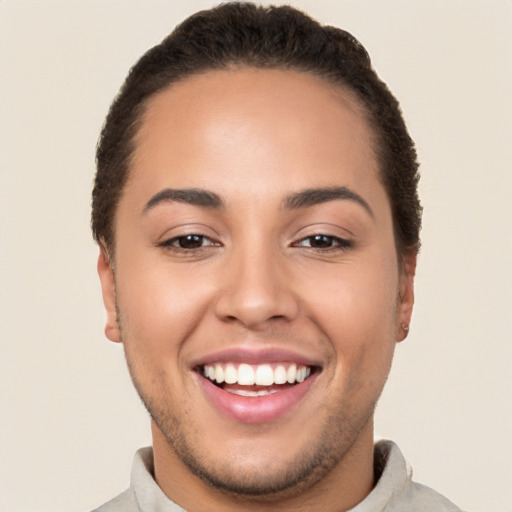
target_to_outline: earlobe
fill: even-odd
[[[101,284],[103,300],[106,312],[105,334],[110,341],[117,342],[121,342],[121,337],[117,312],[115,281],[113,269],[111,268],[108,254],[104,246],[100,244],[100,253],[98,259],[97,269]]]
[[[403,341],[407,337],[411,320],[414,302],[414,281],[417,258],[417,252],[415,251],[407,254],[403,257],[403,266],[400,278],[399,303],[397,313],[397,342]]]

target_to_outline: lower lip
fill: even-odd
[[[238,422],[250,424],[271,422],[283,416],[295,407],[298,403],[309,391],[317,375],[313,374],[303,382],[277,392],[268,395],[256,397],[247,397],[238,395],[225,391],[200,375],[198,375],[199,381],[203,389],[215,407],[224,415]]]

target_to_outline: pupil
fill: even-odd
[[[179,240],[179,244],[181,248],[190,249],[197,248],[202,246],[203,236],[199,235],[186,235],[188,236],[181,237]]]
[[[312,244],[314,247],[321,248],[329,247],[332,245],[332,241],[330,237],[323,235],[317,235],[313,237],[312,238]]]

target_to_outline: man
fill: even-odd
[[[270,8],[234,3],[196,14],[179,26],[165,41],[145,54],[131,71],[109,112],[98,146],[92,225],[100,250],[98,267],[107,315],[106,336],[123,344],[133,382],[152,418],[153,448],[140,450],[135,457],[130,488],[98,511],[172,511],[309,510],[332,511],[455,511],[459,509],[432,490],[414,483],[398,448],[392,442],[373,443],[373,412],[390,369],[395,343],[407,337],[414,299],[413,284],[421,221],[416,154],[394,97],[373,71],[366,50],[346,31],[322,26],[291,7]]]

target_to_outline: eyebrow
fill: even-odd
[[[284,201],[284,209],[291,210],[306,208],[334,200],[347,200],[354,201],[359,204],[369,213],[372,218],[375,217],[373,211],[367,202],[360,195],[346,187],[329,187],[308,189],[294,193],[286,197]],[[217,194],[207,190],[195,188],[185,189],[176,189],[166,188],[153,195],[144,207],[143,212],[144,213],[162,203],[172,201],[185,203],[189,204],[218,210],[224,208],[224,203],[221,197]]]
[[[153,195],[143,208],[143,213],[145,213],[158,205],[162,203],[171,201],[185,203],[192,205],[204,207],[218,210],[223,208],[224,204],[220,196],[210,191],[195,188],[185,189],[176,189],[166,188]]]
[[[284,208],[289,210],[305,208],[335,200],[346,200],[353,201],[359,204],[374,218],[374,213],[369,204],[358,194],[345,186],[340,187],[331,187],[308,189],[292,194],[285,199],[284,204]]]

